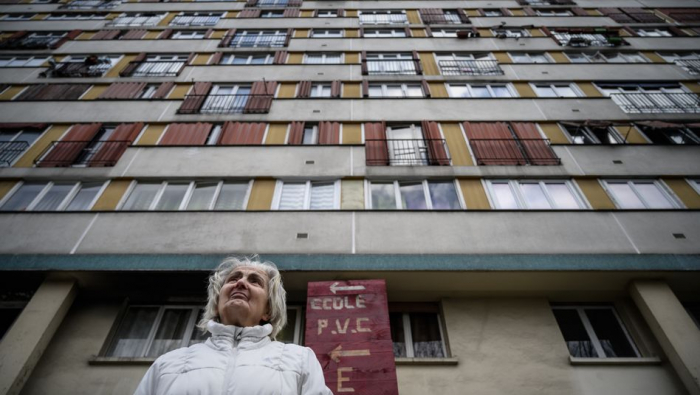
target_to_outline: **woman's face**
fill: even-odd
[[[222,324],[244,327],[259,325],[260,321],[269,321],[268,300],[268,285],[269,279],[266,273],[261,269],[248,266],[241,266],[236,268],[230,273],[221,290],[218,302],[218,312]]]

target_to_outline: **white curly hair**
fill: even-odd
[[[242,267],[250,267],[259,269],[266,273],[269,279],[267,290],[268,292],[268,309],[270,316],[269,322],[272,326],[272,332],[270,336],[275,339],[278,333],[285,327],[287,322],[286,305],[286,292],[283,286],[279,271],[274,263],[267,261],[262,262],[256,254],[255,256],[239,258],[233,257],[225,259],[209,277],[208,292],[208,300],[202,317],[197,326],[205,333],[208,331],[207,324],[210,320],[220,322],[218,310],[218,302],[221,289],[229,275],[235,268]]]

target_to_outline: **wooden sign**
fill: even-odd
[[[305,341],[305,345],[313,349],[323,368],[326,384],[336,395],[351,393],[366,395],[397,395],[398,391],[385,284],[384,280],[355,280],[348,281],[310,282],[308,288]]]

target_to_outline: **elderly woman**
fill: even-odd
[[[274,341],[275,337],[286,324],[286,295],[279,272],[274,264],[255,260],[230,258],[223,262],[209,278],[208,300],[204,315],[198,326],[204,331],[210,332],[211,336],[206,342],[175,350],[165,354],[158,358],[145,375],[134,395],[149,394],[225,394],[229,395],[312,394],[333,395],[325,385],[322,369],[313,351],[309,348]]]

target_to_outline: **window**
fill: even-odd
[[[410,53],[376,53],[372,54],[368,54],[366,59],[367,63],[368,74],[388,74],[409,75],[413,75],[417,74],[416,63],[417,61],[413,59],[413,55]]]
[[[305,125],[302,138],[302,145],[314,145],[318,144],[318,125]]]
[[[8,56],[0,56],[0,67],[41,67],[45,62],[49,60],[49,56],[45,55],[31,56],[19,56],[12,55]]]
[[[309,97],[316,98],[327,98],[331,97],[331,83],[314,83],[311,88]]]
[[[107,24],[113,26],[155,26],[165,17],[165,13],[161,14],[153,13],[123,13],[109,23]]]
[[[401,84],[383,84],[373,83],[369,85],[369,97],[424,97],[423,89],[420,84],[405,83]]]
[[[83,211],[91,209],[98,196],[107,183],[100,181],[98,182],[24,182],[0,202],[0,211]]]
[[[235,113],[243,111],[248,101],[252,86],[250,85],[214,85],[211,89],[200,109],[200,113]]]
[[[263,18],[280,18],[284,16],[284,11],[282,10],[265,10],[261,12],[260,17]]]
[[[516,52],[510,52],[509,54],[512,59],[514,63],[550,63],[549,57],[544,53],[538,53]]]
[[[126,200],[120,209],[124,211],[142,211],[165,210],[169,211],[198,210],[242,210],[246,208],[251,182],[241,182],[212,180],[214,181],[141,182],[134,183]]]
[[[393,341],[394,357],[417,358],[443,358],[447,356],[443,333],[443,329],[439,314],[435,312],[412,312],[408,313],[391,311],[390,318],[391,337]]]
[[[443,181],[435,180],[421,180],[416,181],[368,181],[367,207],[377,210],[460,210],[463,206],[454,181],[450,180]]]
[[[583,96],[579,92],[574,83],[537,83],[532,85],[538,97],[574,97]]]
[[[502,11],[498,9],[484,9],[483,12],[483,16],[487,17],[491,17],[504,16]]]
[[[141,92],[138,97],[138,98],[143,99],[150,99],[160,86],[160,84],[147,84]]]
[[[696,52],[657,52],[659,56],[661,56],[666,62],[672,63],[677,60],[696,59],[700,59],[700,53]]]
[[[572,63],[645,63],[648,61],[644,56],[637,52],[627,53],[612,51],[601,52],[599,51],[594,53],[578,52],[565,52],[566,56],[570,59]]]
[[[396,37],[406,37],[406,31],[402,29],[364,29],[364,37],[371,38]]]
[[[361,10],[359,13],[360,24],[408,24],[408,20],[405,11],[401,10]]]
[[[262,53],[252,54],[230,53],[223,55],[219,64],[226,65],[251,65],[268,64],[272,64],[275,56],[271,54]]]
[[[101,14],[79,13],[63,13],[59,14],[50,14],[45,20],[102,20],[106,18],[106,14]]]
[[[32,20],[30,19],[36,15],[37,14],[29,13],[25,13],[23,14],[7,14],[1,18],[0,19],[4,21],[17,21]]]
[[[695,113],[700,111],[700,98],[696,94],[688,92],[679,83],[665,83],[661,82],[637,83],[629,82],[631,83],[596,83],[597,87],[605,96],[609,97],[627,113]]]
[[[676,127],[661,128],[646,126],[641,126],[642,131],[653,144],[686,144],[695,145],[700,144],[699,132],[698,128],[688,127],[679,125]]]
[[[636,28],[635,30],[637,34],[641,37],[672,37],[673,35],[668,29],[664,28]]]
[[[43,132],[43,130],[26,128],[28,129],[0,129],[0,167],[11,166],[17,158],[31,146],[34,142]]]
[[[562,16],[571,16],[573,15],[571,11],[563,9],[546,9],[536,8],[535,11],[537,16],[549,17]]]
[[[582,198],[576,192],[571,182],[564,180],[559,181],[551,180],[544,181],[530,180],[487,180],[486,183],[492,205],[495,209],[532,209],[553,210],[560,209],[573,210],[586,208]]]
[[[339,16],[337,10],[318,10],[317,13],[317,17],[326,18],[334,18]]]
[[[672,209],[681,207],[659,182],[654,180],[605,180],[604,184],[611,195],[618,208],[625,209]]]
[[[343,37],[343,30],[339,29],[313,29],[311,33],[311,37],[314,38],[338,38]]]
[[[237,32],[231,41],[230,46],[233,47],[282,47],[285,45],[287,34],[287,30],[242,30],[244,31]]]
[[[493,35],[497,38],[516,38],[529,37],[530,35],[528,31],[524,29],[520,28],[496,28],[492,30]]]
[[[304,64],[342,64],[342,53],[306,53],[304,59]]]
[[[276,210],[332,210],[340,208],[340,181],[312,181],[292,182],[278,181],[273,202],[273,208]]]
[[[151,77],[172,76],[176,76],[182,69],[189,57],[189,55],[161,54],[153,54],[151,55],[147,55],[146,59],[138,65],[131,75],[133,77]]]
[[[557,322],[567,344],[571,357],[582,358],[613,358],[640,357],[640,355],[618,316],[612,307],[600,306],[553,306],[553,312]]]
[[[171,26],[213,26],[217,24],[221,17],[225,14],[221,12],[183,12],[179,15],[175,16],[169,24]]]
[[[431,32],[433,37],[446,38],[456,38],[458,35],[458,31],[460,31],[460,29],[450,28],[431,28]]]
[[[477,84],[448,84],[448,90],[450,97],[461,98],[499,98],[518,97],[508,84],[491,84],[487,85]]]
[[[202,39],[205,37],[206,33],[205,31],[189,30],[184,31],[180,30],[182,31],[176,31],[169,37],[172,39]]]
[[[428,148],[423,134],[421,125],[415,124],[393,124],[386,127],[386,148],[388,153],[390,165],[428,165]],[[439,144],[439,141],[433,141],[432,144]]]
[[[574,144],[601,144],[605,145],[614,144],[623,144],[625,141],[615,129],[611,126],[605,127],[594,127],[579,125],[567,125],[561,124],[561,126],[569,136],[570,141]]]
[[[552,36],[560,45],[574,47],[604,46],[609,47],[622,45],[625,42],[620,38],[618,33],[614,31],[609,31],[605,33],[597,33],[597,30],[592,29],[588,32],[581,33],[577,32],[570,32],[570,30],[566,30],[552,31]]]

